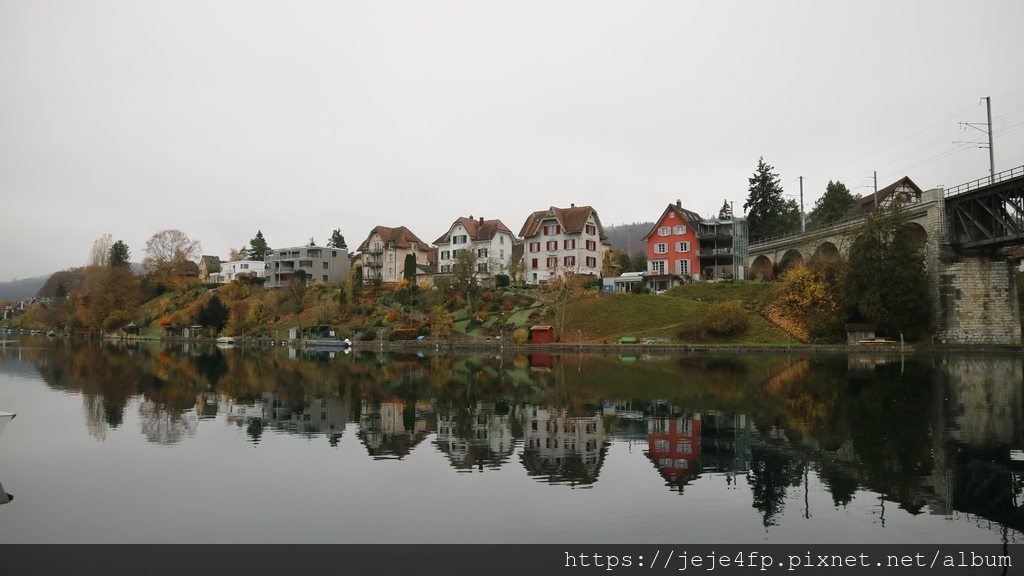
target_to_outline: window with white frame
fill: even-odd
[[[678,225],[674,227],[674,234],[679,235],[686,234],[686,226],[684,225]]]
[[[664,254],[668,252],[668,243],[656,243],[654,249],[654,254]]]
[[[689,241],[676,242],[676,252],[684,253],[689,252],[691,248]]]
[[[653,274],[665,274],[665,260],[653,260],[649,262],[650,268],[650,272]]]
[[[671,234],[671,228],[669,227],[659,227],[658,231],[658,235],[661,236],[667,236]]]
[[[549,225],[548,226],[544,226],[543,231],[544,235],[556,235],[560,233],[560,225]]]
[[[558,258],[556,257],[550,257],[546,259],[546,264],[547,268],[553,268],[557,267],[558,263]]]
[[[594,257],[586,257],[586,266],[592,268],[596,268],[597,264],[597,259]]]
[[[541,243],[539,242],[531,242],[529,245],[529,251],[532,252],[539,252],[541,249]]]
[[[564,240],[564,249],[568,250],[577,248],[576,247],[576,240],[574,239],[568,239]]]
[[[586,249],[590,251],[596,251],[597,249],[597,242],[592,240],[586,240]]]
[[[591,224],[586,224],[585,229],[586,233],[590,235],[596,235],[597,233],[596,226]]]
[[[575,256],[566,256],[564,259],[564,265],[567,267],[575,266],[576,264],[576,260]]]
[[[546,249],[549,251],[557,250],[558,248],[558,241],[556,240],[551,240],[546,242]]]
[[[691,274],[690,261],[685,259],[677,260],[677,273],[682,275],[686,275]]]

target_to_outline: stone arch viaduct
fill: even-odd
[[[936,343],[965,344],[1022,344],[1021,326],[1015,279],[1016,261],[1005,252],[1005,247],[1024,244],[1024,166],[947,190],[940,188],[919,192],[909,206],[910,221],[919,231],[924,243],[932,307],[930,327]],[[866,213],[817,230],[751,243],[749,250],[748,279],[766,280],[790,266],[808,259],[816,254],[846,256],[852,241],[863,225]]]

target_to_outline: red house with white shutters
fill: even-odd
[[[646,285],[653,290],[665,290],[674,285],[671,276],[696,276],[700,274],[698,255],[699,244],[697,230],[701,217],[696,213],[683,208],[679,200],[674,204],[669,204],[649,233],[641,239],[646,243],[647,269]]]

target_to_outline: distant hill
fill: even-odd
[[[604,226],[604,231],[610,242],[612,251],[621,249],[626,251],[632,255],[645,250],[645,245],[641,240],[651,229],[654,225],[653,221],[640,223]]]
[[[34,297],[46,282],[50,275],[16,280],[6,282],[0,282],[0,300],[16,301],[25,300]]]

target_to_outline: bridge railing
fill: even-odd
[[[986,187],[1004,181],[1024,176],[1024,166],[1020,166],[995,174],[995,175],[982,178],[950,188],[945,190],[944,194],[946,198],[955,195]]]
[[[750,248],[760,245],[774,242],[796,237],[805,236],[822,232],[830,232],[843,226],[866,218],[866,214],[857,214],[850,216],[845,216],[837,220],[822,226],[809,228],[804,232],[799,231],[760,238],[749,243]]]

